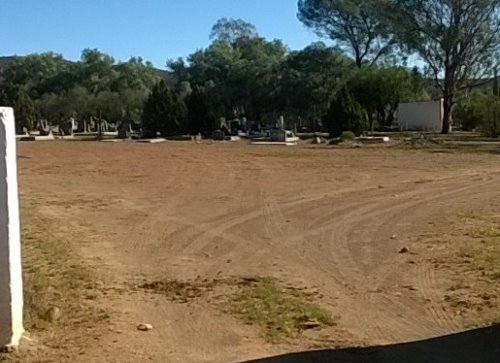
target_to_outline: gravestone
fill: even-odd
[[[13,108],[0,107],[0,350],[7,350],[17,346],[24,331],[23,326],[23,293],[21,259],[20,238],[20,232],[17,179],[16,152],[15,125]]]
[[[48,122],[48,121],[44,119],[40,119],[38,122],[37,128],[40,136],[47,136],[52,133],[51,127]]]
[[[129,138],[132,133],[131,123],[128,121],[122,121],[117,124],[117,129],[118,133],[117,134],[117,138],[122,139],[124,139]]]

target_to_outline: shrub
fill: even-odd
[[[483,136],[490,137],[496,137],[500,136],[500,97],[483,92],[473,92],[467,97],[459,101],[454,111],[454,116],[457,122],[466,130],[472,130],[476,129],[480,131]]]
[[[356,136],[352,131],[345,131],[340,135],[340,139],[343,141],[351,141],[355,140]]]
[[[331,103],[330,107],[327,114],[324,119],[325,124],[328,128],[331,137],[338,137],[345,131],[349,131],[359,136],[367,130],[367,116],[365,111],[361,105],[356,101],[355,101],[346,87],[343,87],[337,94]]]
[[[23,133],[23,129],[32,130],[35,122],[35,106],[32,100],[26,91],[19,87],[9,86],[0,92],[0,106],[8,106],[13,108],[15,113],[16,133],[21,134]]]
[[[492,96],[496,98],[490,105],[483,110],[481,123],[479,127],[480,132],[483,136],[488,137],[496,138],[500,136],[500,98]]]
[[[453,114],[455,122],[460,125],[462,129],[468,131],[472,131],[479,127],[482,121],[482,114],[484,110],[487,106],[488,99],[488,95],[483,92],[473,92],[466,97],[462,98],[457,104],[454,110]]]
[[[175,135],[185,132],[186,108],[184,102],[180,100],[176,93],[168,88],[164,81],[160,81],[153,89],[145,104],[143,111],[142,124],[143,129],[149,134],[154,135],[158,132],[163,136]]]

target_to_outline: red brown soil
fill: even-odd
[[[97,302],[110,311],[110,325],[83,355],[74,357],[73,362],[236,362],[291,352],[350,345],[378,345],[418,340],[461,331],[464,322],[449,309],[443,298],[446,284],[425,257],[427,250],[417,242],[420,235],[448,227],[440,223],[444,217],[470,211],[494,210],[499,208],[500,158],[494,155],[453,152],[449,153],[371,147],[352,149],[262,147],[239,144],[197,144],[172,142],[161,144],[66,142],[20,143],[18,147],[21,201],[61,227],[58,231],[90,265],[95,266],[106,277],[107,293]],[[337,326],[307,337],[272,345],[262,337],[258,327],[246,325],[202,299],[181,305],[137,288],[142,283],[167,278],[185,281],[199,277],[210,279],[242,275],[274,276],[286,284],[314,289],[324,296],[316,302],[340,317]],[[137,323],[151,323],[155,328],[147,333],[136,330]],[[406,246],[410,253],[397,253]]]

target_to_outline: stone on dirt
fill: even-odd
[[[45,320],[51,322],[55,322],[61,319],[62,315],[62,313],[61,309],[55,306],[48,309],[45,314]]]
[[[150,324],[146,324],[142,323],[137,326],[137,328],[138,330],[143,331],[149,331],[153,329],[153,326]]]

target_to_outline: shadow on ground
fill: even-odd
[[[359,363],[363,362],[376,363],[468,363],[500,363],[500,324],[492,327],[479,329],[421,341],[384,346],[363,348],[354,348],[334,350],[327,350],[296,353],[250,361],[245,363],[301,363],[305,362],[322,363]]]

